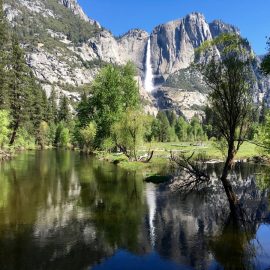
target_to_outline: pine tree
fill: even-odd
[[[90,121],[90,118],[88,104],[88,99],[86,94],[85,92],[81,95],[81,99],[80,104],[79,102],[76,112],[77,110],[78,125],[80,128],[83,127],[87,126]]]
[[[32,73],[30,81],[29,93],[31,96],[30,120],[33,127],[34,128],[33,133],[35,136],[37,142],[39,143],[38,139],[39,137],[40,127],[41,123],[44,119],[44,114],[46,110],[45,105],[47,104],[43,104],[44,100],[43,99],[43,92],[45,92],[41,89],[40,85],[37,84],[35,79]]]
[[[159,122],[159,132],[158,137],[159,135],[159,141],[164,142],[170,141],[170,135],[169,133],[170,125],[169,121],[165,112],[161,111],[159,111],[157,115],[157,119]]]
[[[56,98],[56,94],[54,86],[53,86],[51,91],[50,96],[48,99],[48,109],[47,120],[49,124],[55,124],[57,123],[58,113]]]
[[[62,94],[60,98],[59,106],[58,117],[58,121],[60,122],[62,121],[68,123],[71,119],[71,115],[69,107],[69,103],[68,98],[64,95]]]
[[[11,53],[10,62],[9,90],[10,112],[12,119],[11,125],[12,133],[10,141],[10,145],[13,145],[18,130],[21,125],[29,116],[30,107],[31,103],[31,89],[29,79],[30,72],[29,71],[29,67],[26,65],[23,50],[20,48],[19,43],[16,37],[13,37],[12,44],[12,49]]]
[[[7,69],[6,69],[8,54],[8,48],[9,44],[7,26],[3,10],[3,0],[0,0],[0,109],[6,109],[8,106],[7,86],[7,82],[6,78],[7,74]]]

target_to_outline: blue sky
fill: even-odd
[[[241,30],[242,36],[248,38],[257,54],[264,54],[266,51],[266,36],[270,36],[270,0],[77,0],[88,15],[88,16],[100,22],[102,26],[112,31],[113,35],[119,35],[124,33],[133,28],[140,28],[150,32],[157,25],[171,20],[180,18],[191,12],[197,11],[203,13],[209,22],[215,19],[220,19],[236,26]]]

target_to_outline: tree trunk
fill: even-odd
[[[19,128],[19,121],[16,121],[15,125],[13,129],[12,135],[10,140],[9,145],[13,145],[13,143],[14,143],[18,128]]]
[[[235,155],[235,151],[234,146],[230,146],[228,151],[228,155],[224,166],[222,175],[220,179],[222,179],[221,180],[227,196],[232,214],[236,217],[239,216],[239,203],[236,195],[234,192],[231,184],[227,178],[228,176],[228,174],[231,169],[232,168]]]

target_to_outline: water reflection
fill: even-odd
[[[270,245],[269,241],[270,231],[268,224],[270,217],[267,169],[250,165],[236,166],[235,171],[231,176],[235,183],[240,181],[237,192],[245,208],[248,219],[247,230],[243,230],[231,222],[226,205],[226,197],[222,195],[221,187],[213,183],[213,187],[200,193],[184,196],[176,191],[177,183],[158,186],[143,183],[141,174],[121,170],[116,166],[71,152],[53,151],[22,153],[17,159],[0,165],[0,269],[153,269],[265,269],[270,266]],[[221,166],[209,165],[209,171],[213,175],[218,175]]]

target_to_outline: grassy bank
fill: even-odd
[[[125,169],[132,170],[140,170],[144,172],[155,173],[161,173],[169,164],[170,152],[172,151],[177,154],[178,153],[185,153],[190,154],[194,152],[196,156],[197,155],[201,154],[209,160],[218,160],[222,161],[224,158],[220,150],[215,147],[212,142],[204,142],[199,144],[191,143],[151,143],[145,145],[141,150],[139,154],[142,155],[146,153],[150,149],[154,150],[154,154],[153,158],[149,163],[135,162],[131,162],[122,154],[109,153],[99,152],[97,154],[98,158],[106,160],[110,162],[114,162],[119,166]],[[236,157],[236,160],[244,160],[260,155],[258,147],[251,143],[245,142],[241,147]]]

